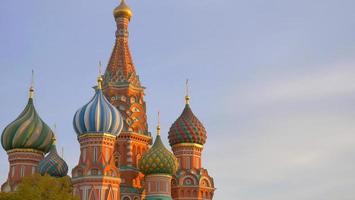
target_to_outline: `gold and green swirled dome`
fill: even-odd
[[[47,153],[50,148],[52,143],[53,133],[51,129],[43,121],[38,114],[34,106],[33,99],[33,87],[30,90],[30,96],[27,104],[25,108],[19,116],[3,130],[1,141],[3,148],[7,151],[14,149],[32,149],[40,151]]]
[[[178,166],[176,157],[167,149],[165,147],[161,140],[161,138],[159,134],[158,134],[155,141],[153,145],[143,156],[139,162],[139,169],[142,173],[146,175],[157,174],[166,174],[171,175],[175,174],[176,171]]]

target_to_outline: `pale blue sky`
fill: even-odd
[[[156,112],[160,109],[162,118],[162,133],[167,145],[167,130],[182,111],[185,79],[189,77],[191,88],[191,105],[195,113],[205,125],[208,132],[208,138],[203,157],[203,165],[215,179],[216,189],[215,200],[237,199],[242,200],[353,200],[355,196],[355,44],[355,0],[268,0],[192,0],[169,1],[163,0],[147,1],[129,0],[128,4],[133,8],[134,15],[130,24],[130,45],[137,70],[143,84],[147,87],[146,96],[149,125],[152,133],[156,124]],[[1,97],[0,112],[0,125],[1,129],[17,117],[26,104],[31,71],[35,69],[36,106],[41,117],[50,125],[57,124],[58,146],[64,148],[65,158],[71,169],[78,161],[79,147],[72,125],[72,118],[76,110],[87,102],[93,94],[91,87],[95,84],[99,59],[106,65],[114,43],[115,26],[112,11],[119,1],[111,0],[37,0],[25,1],[1,0],[0,5],[0,67],[1,71],[0,86]],[[6,152],[0,149],[0,181],[5,182],[8,169]]]

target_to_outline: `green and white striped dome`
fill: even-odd
[[[25,108],[19,116],[3,130],[1,141],[3,148],[7,151],[14,149],[32,149],[40,151],[47,153],[52,145],[53,132],[43,121],[38,114],[34,106],[33,101],[33,89],[31,86],[30,92],[30,96],[27,104]]]

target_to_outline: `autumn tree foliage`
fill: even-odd
[[[0,200],[79,200],[79,198],[73,196],[72,189],[71,181],[69,177],[57,178],[52,177],[47,175],[42,176],[38,174],[29,177],[25,177],[22,181],[18,186],[17,190],[15,192],[7,193],[0,193]]]

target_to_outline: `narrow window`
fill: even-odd
[[[84,148],[83,151],[83,157],[82,158],[84,163],[86,160],[86,148]]]
[[[97,160],[97,147],[94,147],[94,162],[98,161]]]
[[[21,166],[20,173],[20,177],[24,177],[25,173],[25,167],[23,166]]]
[[[106,150],[106,162],[108,162],[109,158],[109,151],[111,150],[107,149]]]
[[[189,169],[190,169],[190,158],[188,158],[190,157],[186,158],[186,168]]]
[[[14,177],[15,171],[15,167],[13,165],[11,168],[11,177]]]

